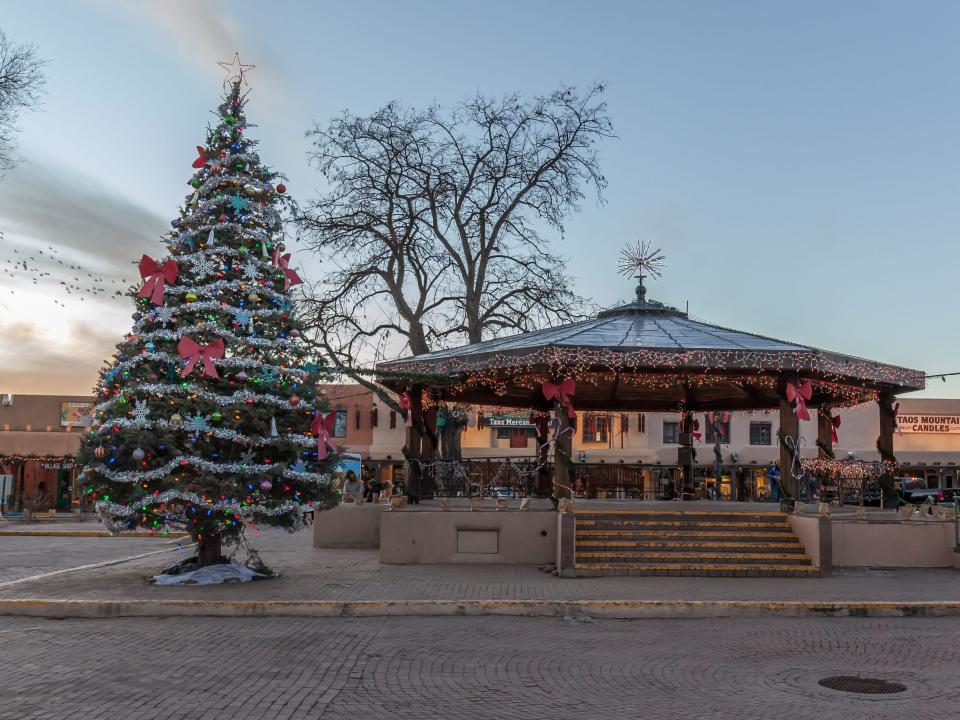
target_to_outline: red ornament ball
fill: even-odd
[[[285,184],[281,183],[276,186],[276,191],[281,194],[285,193],[286,189]]]
[[[294,394],[289,399],[290,404],[294,405],[298,405],[299,404],[301,400],[298,396]]]
[[[106,449],[102,446],[97,446],[94,451],[94,455],[99,458],[104,457],[106,453]]]

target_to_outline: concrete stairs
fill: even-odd
[[[575,569],[578,576],[626,575],[714,576],[747,577],[818,577],[820,568],[813,566],[784,514],[779,512],[654,510],[611,510],[576,510]]]

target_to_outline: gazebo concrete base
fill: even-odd
[[[557,555],[557,514],[552,508],[519,510],[515,509],[496,510],[491,506],[479,512],[463,507],[453,507],[446,512],[437,507],[419,510],[402,509],[383,512],[381,517],[380,562],[392,564],[420,564],[465,563],[542,565],[555,563]],[[520,501],[511,501],[511,507]]]

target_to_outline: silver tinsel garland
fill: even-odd
[[[223,326],[213,322],[208,321],[203,323],[175,329],[159,329],[151,332],[139,333],[138,337],[143,340],[151,340],[157,338],[172,340],[178,340],[185,335],[191,335],[200,330],[205,330],[240,343],[259,346],[279,346],[285,348],[294,344],[290,338],[261,338],[237,335]],[[218,358],[217,363],[221,362]]]
[[[293,512],[299,513],[301,505],[293,501],[287,501],[275,506],[244,504],[234,500],[219,501],[212,503],[202,498],[194,493],[175,490],[169,490],[158,494],[146,496],[137,502],[128,505],[106,501],[97,502],[95,506],[99,514],[106,514],[112,517],[129,517],[149,507],[178,500],[191,503],[201,509],[205,509],[222,512],[230,512],[246,517],[256,515],[277,516]]]
[[[137,391],[145,391],[163,397],[171,395],[196,395],[224,407],[235,405],[247,404],[247,401],[271,404],[276,407],[294,410],[302,410],[304,406],[292,404],[286,400],[271,395],[242,390],[229,395],[221,395],[204,390],[189,382],[187,386],[152,383],[145,383],[137,387]],[[113,405],[117,403],[122,396],[115,396],[98,404],[93,410],[98,413],[104,412]]]
[[[248,476],[265,475],[285,477],[290,479],[320,482],[328,476],[318,473],[295,472],[281,464],[259,464],[217,463],[192,455],[181,455],[172,459],[162,466],[144,471],[115,471],[102,464],[86,468],[85,472],[95,472],[113,482],[134,483],[149,481],[168,476],[177,467],[191,466],[216,474],[231,474]]]
[[[277,437],[248,436],[228,428],[209,427],[205,432],[219,439],[232,441],[244,445],[260,446],[277,445],[288,443],[304,446],[314,445],[317,441],[309,436],[297,434],[284,434]],[[178,429],[179,426],[167,420],[162,420],[139,422],[134,418],[118,418],[116,419],[106,419],[102,426],[93,431],[98,434],[109,435],[112,431],[113,426],[122,427],[128,426],[146,429]]]
[[[266,365],[253,358],[235,357],[216,359],[216,365],[223,367],[236,368],[258,368],[269,367],[280,373],[296,378],[302,381],[309,377],[309,373],[301,369]],[[177,355],[154,351],[145,351],[135,356],[118,363],[110,370],[115,373],[135,367],[147,360],[152,360],[164,362],[171,362],[181,366],[185,361]]]

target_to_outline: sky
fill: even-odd
[[[601,144],[600,159],[609,184],[602,203],[591,197],[553,243],[569,261],[577,291],[604,307],[632,294],[632,281],[616,274],[618,250],[638,239],[652,239],[667,255],[664,277],[650,283],[649,297],[683,308],[700,320],[936,373],[960,371],[957,286],[960,269],[960,94],[958,88],[960,4],[953,2],[692,2],[441,1],[371,2],[45,0],[41,3],[0,0],[0,29],[16,41],[34,43],[47,64],[47,92],[41,108],[22,117],[17,166],[0,183],[0,393],[84,394],[94,387],[98,369],[131,324],[129,300],[108,294],[138,280],[135,263],[143,253],[161,254],[160,239],[184,198],[193,160],[220,98],[223,73],[216,63],[238,51],[244,63],[255,63],[247,112],[264,162],[288,175],[288,192],[303,203],[324,189],[319,173],[308,165],[306,130],[344,111],[366,115],[393,99],[407,105],[451,104],[470,94],[545,94],[565,83],[582,87],[601,79],[617,137]],[[28,253],[50,276],[3,273],[20,253]],[[960,397],[960,378],[930,381],[929,397]],[[323,271],[307,252],[297,252],[294,262],[309,280]],[[103,279],[103,296],[68,289],[89,275]]]

